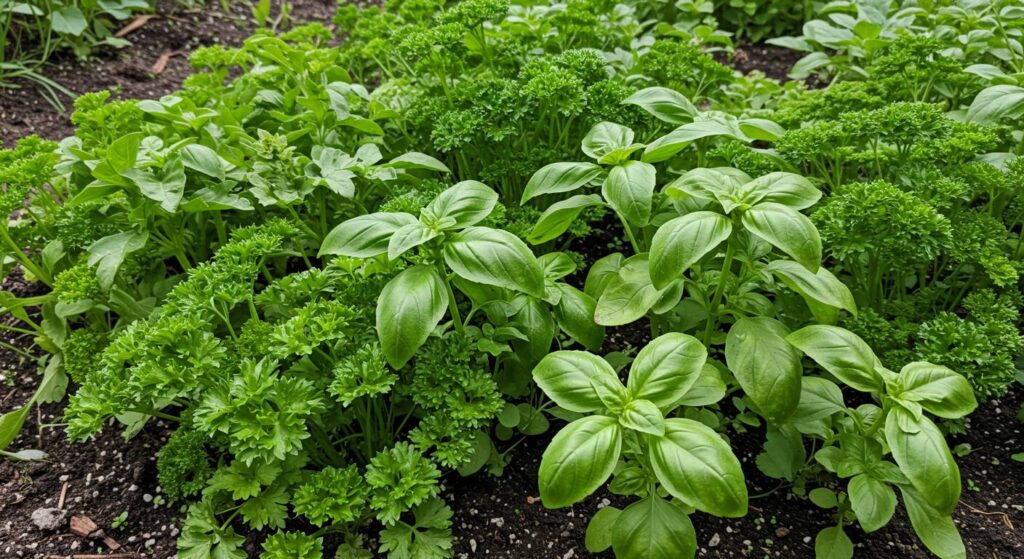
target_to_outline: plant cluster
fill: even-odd
[[[691,513],[744,516],[752,498],[731,442],[736,434],[756,432],[764,446],[753,467],[835,515],[814,545],[820,558],[851,558],[850,530],[875,531],[890,522],[901,503],[926,548],[944,559],[966,556],[952,516],[960,495],[960,475],[945,435],[968,428],[975,407],[1010,390],[1024,346],[1020,330],[1024,166],[1014,111],[972,119],[987,87],[976,64],[1013,63],[1018,53],[1012,24],[1001,31],[1005,45],[949,50],[973,16],[935,7],[889,12],[889,3],[831,3],[821,15],[853,36],[830,43],[817,19],[804,26],[829,62],[800,61],[796,72],[834,67],[836,83],[820,89],[735,74],[708,54],[732,47],[711,16],[726,17],[745,37],[778,33],[784,24],[757,2],[724,7],[693,3],[390,0],[380,7],[340,6],[336,19],[343,42],[320,24],[255,35],[242,48],[204,47],[191,56],[196,71],[179,91],[156,101],[112,101],[102,92],[76,101],[76,135],[57,144],[29,138],[1,154],[3,272],[16,270],[49,290],[30,299],[0,293],[0,305],[16,319],[0,328],[34,337],[44,378],[32,402],[0,417],[0,451],[8,446],[36,402],[57,401],[74,382],[66,417],[69,436],[78,442],[112,427],[133,435],[157,419],[176,427],[156,461],[165,494],[187,508],[177,556],[242,558],[246,531],[264,531],[261,558],[344,558],[441,559],[452,556],[452,509],[441,499],[444,475],[502,474],[523,439],[558,429],[540,462],[540,497],[546,507],[570,506],[602,488],[630,499],[624,508],[604,507],[589,523],[586,548],[626,559],[693,558],[698,548]],[[604,338],[608,326],[640,331],[640,347],[611,347]]]

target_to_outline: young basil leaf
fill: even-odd
[[[418,222],[415,222],[401,227],[392,234],[389,240],[387,251],[389,260],[394,260],[409,250],[431,240],[439,235],[439,232]]]
[[[585,154],[593,159],[597,160],[619,149],[627,148],[632,145],[635,134],[629,127],[610,122],[602,122],[593,126],[582,141],[582,149]]]
[[[532,244],[540,244],[555,239],[565,232],[584,209],[595,206],[603,205],[603,201],[599,195],[575,195],[568,199],[557,202],[548,207],[538,219],[527,239]]]
[[[649,87],[638,91],[621,102],[625,104],[631,104],[639,106],[660,120],[675,125],[679,125],[690,122],[697,113],[696,107],[686,98],[675,90],[662,87]]]
[[[841,381],[854,389],[866,392],[880,391],[884,390],[884,381],[876,370],[881,367],[881,363],[867,344],[855,334],[840,327],[823,325],[811,325],[796,331],[786,337],[787,341],[802,351],[826,370],[835,376]]]
[[[659,437],[665,435],[665,423],[663,412],[650,401],[642,399],[636,399],[627,403],[619,416],[619,423],[625,428]]]
[[[532,175],[525,188],[521,200],[521,204],[525,204],[529,200],[540,195],[573,191],[585,185],[599,177],[603,172],[602,168],[597,164],[585,162],[558,162],[544,166]]]
[[[603,359],[588,352],[576,351],[556,351],[545,356],[536,366],[533,371],[533,377],[536,383],[552,401],[566,410],[583,413],[597,411],[607,407],[598,388],[613,387],[617,384],[621,385],[613,368]]]
[[[680,278],[684,272],[714,249],[729,237],[732,231],[732,224],[730,220],[718,213],[707,211],[696,211],[671,220],[660,226],[652,239],[650,253],[650,275],[655,288],[662,289]]]
[[[395,212],[378,212],[356,217],[343,222],[330,231],[321,246],[317,256],[332,255],[339,255],[357,258],[369,258],[388,252],[389,238],[403,226],[419,223],[416,217],[410,214]]]
[[[608,479],[618,461],[622,446],[622,431],[615,417],[596,415],[574,421],[557,433],[543,455],[539,470],[539,486],[542,503],[548,508],[558,508],[574,504],[592,493]]]
[[[832,381],[818,377],[804,377],[801,382],[801,393],[794,420],[804,423],[821,420],[827,418],[836,413],[844,411],[846,407],[841,389]]]
[[[418,265],[406,269],[391,280],[381,292],[376,309],[376,326],[384,354],[389,364],[396,369],[402,368],[426,340],[445,314],[449,304],[449,297],[442,279],[433,267],[426,265]]]
[[[746,514],[748,502],[747,490],[740,464],[727,443],[715,432],[701,423],[683,418],[672,418],[665,421],[665,433],[663,437],[650,439],[650,460],[658,479],[670,494],[699,510],[722,517],[739,517]]]
[[[696,533],[688,516],[680,506],[655,495],[633,503],[619,514],[612,535],[612,548],[617,559],[678,559],[695,557],[697,550]]]
[[[585,545],[588,551],[595,553],[603,552],[612,546],[613,538],[613,531],[618,522],[621,511],[622,510],[612,506],[605,506],[597,511],[591,519],[587,526],[585,536]]]
[[[160,203],[160,207],[166,212],[173,213],[177,208],[184,194],[186,179],[181,158],[172,156],[166,160],[162,168],[153,170],[146,170],[133,168],[125,171],[121,175],[131,180],[145,197]]]
[[[816,227],[806,216],[782,204],[769,202],[758,204],[743,213],[742,222],[746,229],[784,252],[813,273],[818,271],[821,261],[821,241]]]
[[[561,329],[578,343],[593,351],[599,350],[603,343],[605,335],[605,327],[598,324],[594,321],[594,314],[596,310],[596,301],[590,296],[574,287],[561,283],[556,285],[562,296],[553,311],[556,321]]]
[[[742,133],[744,135],[751,140],[758,140],[772,142],[782,137],[787,132],[784,128],[773,121],[759,118],[742,118],[737,121],[738,126]]]
[[[424,210],[439,220],[449,218],[455,222],[445,229],[465,228],[476,224],[485,219],[493,210],[498,200],[498,194],[486,185],[477,181],[467,180],[458,183],[440,193]]]
[[[781,322],[767,317],[745,317],[738,320],[730,329],[726,339],[725,354],[728,366],[745,392],[753,401],[765,419],[774,424],[782,423],[794,413],[800,400],[802,371],[801,356],[785,338],[790,332]]]
[[[709,363],[705,363],[696,381],[675,405],[695,407],[711,405],[720,401],[726,395],[727,387],[722,378],[721,374],[715,366]]]
[[[656,183],[656,171],[652,164],[636,161],[628,161],[612,168],[602,186],[602,195],[611,207],[632,225],[637,226],[644,226],[649,222],[652,210],[653,195]]]
[[[901,486],[901,492],[908,515],[915,532],[928,549],[943,559],[967,559],[966,550],[956,525],[949,514],[943,514],[935,510],[928,502],[921,493],[911,487]]]
[[[707,351],[701,342],[692,336],[679,333],[667,333],[653,340],[639,352],[631,367],[627,383],[632,398],[649,400],[666,413],[683,397],[698,380],[707,358]]]
[[[901,406],[894,406],[887,416],[885,426],[886,439],[894,459],[902,471],[929,504],[942,515],[949,515],[954,509],[959,499],[961,490],[961,480],[959,470],[945,441],[943,434],[931,420],[924,416],[916,417]]]
[[[533,253],[519,238],[507,231],[483,227],[471,227],[453,236],[447,241],[444,251],[445,262],[458,275],[471,281],[521,291],[539,299],[544,296],[544,278],[542,270]]]
[[[851,505],[863,530],[868,533],[873,532],[886,525],[894,514],[897,501],[895,493],[889,485],[864,474],[860,474],[853,477],[848,484],[848,491]]]
[[[211,148],[201,144],[189,144],[181,149],[179,153],[185,167],[199,172],[219,180],[223,181],[230,165],[231,164],[226,161],[215,151]]]
[[[953,419],[965,416],[973,411],[978,405],[970,384],[964,377],[945,367],[925,362],[914,362],[905,366],[899,373],[903,391],[896,395],[900,400],[916,402],[930,412],[942,418]]]
[[[852,542],[839,525],[822,529],[815,538],[815,555],[816,559],[852,559],[854,551]]]
[[[773,172],[757,178],[743,185],[742,189],[750,203],[765,202],[770,202],[782,204],[796,210],[805,209],[816,204],[821,197],[821,192],[810,180],[798,174],[785,172]]]
[[[563,252],[552,252],[541,255],[537,259],[542,268],[543,272],[545,278],[553,282],[569,275],[577,270],[577,263],[567,254]]]

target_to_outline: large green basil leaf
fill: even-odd
[[[390,212],[378,212],[349,219],[335,227],[325,238],[317,256],[332,255],[340,255],[357,258],[370,258],[387,252],[390,237],[403,226],[419,223],[416,217],[408,213]]]
[[[123,172],[122,176],[130,179],[145,197],[160,203],[160,207],[166,212],[173,213],[177,208],[184,194],[186,182],[184,167],[180,158],[172,156],[166,160],[162,168],[158,169],[129,169]]]
[[[1005,117],[1014,118],[1024,113],[1024,87],[1002,84],[989,87],[981,91],[972,102],[967,112],[967,120],[982,124],[992,124]]]
[[[875,531],[887,524],[893,515],[897,503],[897,499],[894,491],[888,484],[873,478],[865,474],[860,474],[853,477],[848,484],[848,489],[851,505],[863,530],[868,533]]]
[[[596,299],[599,299],[607,287],[618,275],[626,260],[624,256],[620,253],[613,253],[602,258],[594,262],[590,267],[588,271],[584,286],[584,292]]]
[[[680,125],[692,121],[697,112],[696,107],[686,98],[675,90],[662,87],[649,87],[638,91],[621,102],[625,104],[631,104],[639,106],[660,120],[673,125]]]
[[[910,487],[901,486],[901,491],[906,509],[912,525],[918,536],[928,549],[942,559],[967,559],[966,550],[957,528],[950,515],[940,513],[931,506],[921,493]]]
[[[539,470],[539,486],[542,503],[548,508],[557,508],[574,504],[592,493],[609,478],[619,458],[622,446],[622,431],[616,419],[608,416],[590,416],[572,422],[557,433],[543,455]]]
[[[727,443],[715,432],[701,423],[687,419],[674,418],[665,420],[666,433],[663,437],[650,439],[650,459],[657,478],[669,493],[699,510],[722,517],[739,517],[746,514],[748,502],[747,490],[740,464]]]
[[[837,309],[843,309],[853,314],[857,312],[856,304],[852,294],[847,286],[823,266],[813,273],[799,263],[788,260],[774,260],[768,264],[767,269],[778,277],[788,287],[805,299],[818,321],[833,323],[838,316],[838,312],[832,311],[826,316],[818,316],[823,311],[811,303],[815,302]]]
[[[925,362],[914,362],[905,366],[899,374],[903,390],[898,395],[899,400],[916,402],[930,412],[940,417],[951,419],[962,417],[972,412],[978,405],[970,384],[964,377],[945,367]]]
[[[617,559],[690,559],[695,556],[697,549],[696,533],[688,516],[680,506],[669,502],[657,496],[651,496],[633,503],[619,514],[612,535],[612,548]]]
[[[621,386],[615,371],[607,361],[591,353],[579,351],[555,351],[544,357],[533,370],[533,377],[536,383],[551,400],[566,410],[582,413],[592,412],[608,407],[608,393],[618,394],[612,397],[620,402],[625,399],[625,388]]]
[[[556,321],[561,329],[578,343],[593,351],[599,350],[603,343],[605,335],[605,327],[596,323],[594,317],[597,303],[592,297],[574,287],[559,283],[557,287],[561,295],[558,304],[554,307],[553,312]]]
[[[544,279],[542,270],[535,256],[522,240],[507,231],[482,227],[470,227],[448,239],[444,252],[445,261],[456,274],[471,281],[520,291],[538,298],[544,297]]]
[[[477,181],[467,180],[458,183],[440,193],[425,209],[431,215],[440,220],[446,218],[451,218],[455,222],[445,229],[454,229],[468,227],[476,224],[484,219],[491,213],[498,201],[498,194],[486,185]]]
[[[820,377],[804,377],[801,381],[801,393],[796,412],[796,420],[803,422],[815,421],[827,418],[836,413],[846,409],[842,392],[838,385],[831,381]]]
[[[821,366],[850,387],[865,392],[880,391],[884,390],[884,381],[877,371],[882,365],[869,346],[857,335],[840,327],[824,325],[811,325],[796,331],[787,336],[787,341],[805,353]]]
[[[663,411],[667,411],[684,397],[700,376],[707,358],[707,351],[701,342],[692,336],[680,333],[667,333],[653,340],[639,352],[631,367],[627,386],[633,398],[649,400]]]
[[[796,210],[801,210],[813,206],[821,197],[821,192],[811,181],[801,175],[785,172],[773,172],[757,178],[743,185],[744,196],[750,203],[765,202],[772,202],[781,204]]]
[[[87,261],[88,265],[96,267],[96,275],[100,286],[104,289],[108,289],[113,285],[117,272],[128,254],[139,250],[146,246],[149,235],[148,230],[122,232],[104,237],[92,243],[88,248],[89,257]]]
[[[573,191],[600,177],[603,171],[599,165],[587,162],[557,162],[545,166],[538,170],[529,180],[522,195],[521,204],[525,204],[529,200],[540,195]]]
[[[744,212],[742,218],[743,225],[751,232],[784,252],[813,273],[819,270],[821,259],[821,241],[818,231],[810,219],[792,208],[778,203],[769,202],[759,204]]]
[[[532,244],[540,244],[556,238],[563,234],[584,209],[595,206],[603,205],[603,200],[596,194],[584,195],[580,194],[563,201],[557,202],[548,207],[539,218],[526,239]]]
[[[711,405],[720,401],[726,395],[727,387],[718,369],[712,363],[705,363],[696,381],[676,404],[680,406],[689,406],[694,407]]]
[[[662,289],[680,278],[684,272],[728,238],[732,231],[732,222],[726,217],[718,213],[707,211],[697,211],[668,221],[659,228],[652,239],[650,254],[650,275],[655,288]]]
[[[931,420],[922,415],[918,417],[899,406],[894,406],[886,419],[885,434],[893,457],[903,473],[929,504],[941,514],[948,515],[953,511],[959,499],[961,488],[961,478],[958,468],[946,443],[943,434]],[[907,426],[911,426],[917,432],[908,432]]]
[[[401,369],[417,351],[444,316],[449,304],[449,297],[442,279],[433,267],[425,265],[417,265],[404,270],[390,281],[381,292],[376,309],[376,325],[384,354],[389,364],[396,369]]]
[[[602,186],[602,195],[611,207],[633,226],[644,226],[649,222],[652,210],[653,195],[656,183],[656,171],[653,165],[637,161],[628,161],[612,168]]]
[[[801,394],[802,367],[800,354],[785,338],[790,332],[781,322],[767,317],[740,318],[730,329],[726,339],[725,354],[728,367],[734,374],[743,390],[753,401],[763,416],[771,423],[779,424],[789,418],[797,408]]]

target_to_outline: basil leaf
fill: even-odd
[[[409,250],[439,236],[439,232],[431,228],[425,226],[418,222],[414,222],[403,226],[394,232],[389,240],[387,251],[389,260],[394,260]]]
[[[638,91],[621,102],[625,104],[632,104],[640,107],[660,120],[675,125],[679,125],[690,122],[697,113],[696,107],[686,98],[675,90],[662,87],[649,87]]]
[[[593,126],[584,138],[581,145],[583,152],[592,159],[599,160],[603,157],[619,149],[627,148],[632,145],[635,134],[629,127],[610,122],[602,122]]]
[[[445,314],[449,303],[449,297],[442,279],[432,266],[418,265],[406,269],[392,279],[384,288],[379,296],[376,313],[376,326],[384,354],[389,364],[397,370],[404,366],[426,340]]]
[[[525,188],[521,200],[521,204],[525,204],[529,200],[540,195],[573,191],[585,185],[599,177],[603,172],[602,168],[597,164],[585,162],[558,162],[544,166],[532,175]]]
[[[644,226],[649,222],[652,210],[653,195],[656,182],[656,171],[652,164],[636,161],[628,161],[612,168],[602,186],[602,195],[611,207],[633,226]]]
[[[663,437],[650,439],[650,459],[657,478],[669,493],[695,508],[717,516],[739,517],[747,513],[748,497],[743,474],[740,464],[727,443],[715,432],[701,423],[686,419],[672,418],[665,421],[665,433]]]
[[[962,376],[945,367],[925,362],[914,362],[905,366],[899,373],[903,391],[898,394],[900,400],[916,402],[930,412],[940,417],[951,419],[962,417],[972,412],[978,405],[969,382]]]
[[[557,508],[574,504],[592,493],[609,478],[619,458],[622,446],[622,432],[615,418],[607,416],[591,416],[574,421],[557,433],[543,455],[539,471],[539,486],[542,503],[548,508]]]
[[[773,172],[757,178],[743,185],[742,190],[746,193],[746,197],[751,203],[762,202],[772,202],[781,204],[796,210],[801,210],[813,206],[821,197],[821,192],[810,180],[798,174],[785,172]]]
[[[456,184],[440,193],[425,209],[431,215],[438,219],[450,218],[455,221],[444,229],[455,229],[468,227],[476,224],[485,219],[493,210],[498,200],[498,194],[492,189],[480,182],[468,180]]]
[[[897,504],[897,500],[894,490],[887,484],[872,478],[865,474],[860,474],[853,477],[848,484],[848,489],[851,505],[863,530],[868,533],[873,532],[887,524],[893,515]]]
[[[966,550],[956,525],[949,514],[943,514],[935,510],[927,501],[921,493],[910,487],[901,486],[901,491],[907,512],[915,532],[928,549],[943,559],[967,559]]]
[[[689,518],[682,508],[657,496],[651,496],[633,503],[621,512],[613,529],[612,542],[613,551],[617,559],[677,559],[694,557],[697,551],[696,533]]]
[[[587,352],[577,351],[556,351],[545,356],[536,366],[533,371],[533,377],[536,383],[552,401],[567,410],[582,413],[591,412],[607,408],[601,392],[619,391],[613,387],[621,384],[614,370],[606,360]],[[626,391],[622,387],[621,394]]]
[[[839,525],[822,529],[815,538],[815,555],[816,559],[852,559],[854,551],[852,542]]]
[[[603,343],[605,335],[605,327],[596,323],[594,317],[597,302],[586,293],[566,284],[556,284],[561,296],[558,303],[553,310],[554,317],[559,326],[563,331],[577,342],[589,349],[595,351],[599,350]]]
[[[548,207],[540,217],[526,239],[532,244],[540,244],[555,239],[564,233],[572,224],[583,210],[589,207],[602,205],[603,201],[598,195],[577,195],[555,203]]]
[[[633,398],[649,400],[663,411],[667,411],[684,397],[700,376],[707,357],[707,351],[701,342],[692,336],[679,333],[667,333],[653,340],[639,352],[631,367],[627,386]]]
[[[725,353],[727,364],[746,394],[751,398],[765,419],[774,424],[782,423],[794,413],[800,400],[802,372],[801,356],[785,338],[790,332],[781,322],[767,317],[740,318],[730,329],[726,339]]]
[[[961,480],[959,471],[941,432],[931,420],[923,416],[917,417],[899,406],[895,406],[890,412],[886,419],[885,429],[886,439],[894,459],[902,471],[931,507],[943,515],[948,515],[954,510],[959,499],[961,490]]]
[[[821,241],[817,229],[807,217],[793,209],[778,203],[767,202],[759,204],[744,212],[742,222],[746,229],[784,252],[813,273],[819,270],[821,259]]]
[[[638,254],[626,260],[616,274],[609,274],[605,286],[598,300],[595,316],[596,323],[608,326],[616,326],[630,323],[644,316],[659,300],[661,293],[651,284],[648,269],[648,254]]]
[[[650,253],[650,274],[653,285],[660,290],[679,279],[684,272],[714,249],[729,237],[732,231],[732,224],[730,220],[718,213],[707,211],[697,211],[668,221],[659,228],[652,239]]]
[[[660,437],[665,434],[665,420],[662,411],[649,400],[637,399],[627,403],[618,418],[620,425],[628,429]]]
[[[1024,87],[1003,84],[986,88],[979,93],[969,107],[966,115],[968,120],[981,124],[992,124],[1005,117],[1014,118],[1024,113]]]
[[[542,270],[535,256],[520,238],[506,231],[482,227],[470,227],[448,239],[444,252],[445,263],[457,274],[467,280],[523,292],[541,299],[544,295],[544,279]]]
[[[767,270],[778,276],[784,284],[805,299],[820,322],[827,322],[817,315],[820,311],[811,302],[816,302],[837,309],[843,309],[853,314],[857,312],[855,300],[849,288],[826,268],[820,267],[816,273],[812,273],[805,267],[795,262],[787,260],[774,260],[767,265]]]
[[[787,336],[787,341],[805,353],[826,370],[854,389],[866,392],[880,391],[884,390],[884,382],[876,369],[882,367],[881,363],[867,344],[855,334],[840,327],[823,325],[811,325],[796,331]]]
[[[388,252],[389,238],[403,226],[419,223],[412,214],[393,212],[379,212],[356,217],[343,222],[330,231],[321,246],[317,256],[332,255],[340,255],[357,258],[369,258]]]
[[[599,553],[606,550],[612,546],[613,538],[613,531],[618,523],[621,509],[611,506],[605,506],[597,511],[591,519],[587,526],[585,536],[585,545],[588,551],[595,553]]]

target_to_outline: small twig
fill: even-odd
[[[122,38],[145,25],[149,21],[157,17],[156,15],[150,14],[144,14],[136,17],[130,22],[114,34],[115,37]]]
[[[1001,517],[1003,523],[1009,530],[1015,530],[1015,529],[1007,513],[1003,512],[989,512],[978,509],[965,502],[961,501],[962,504],[971,511],[978,514],[989,516],[997,516]]]
[[[67,491],[69,486],[69,482],[64,482],[61,490],[57,506],[58,509],[63,509],[64,507]]]

